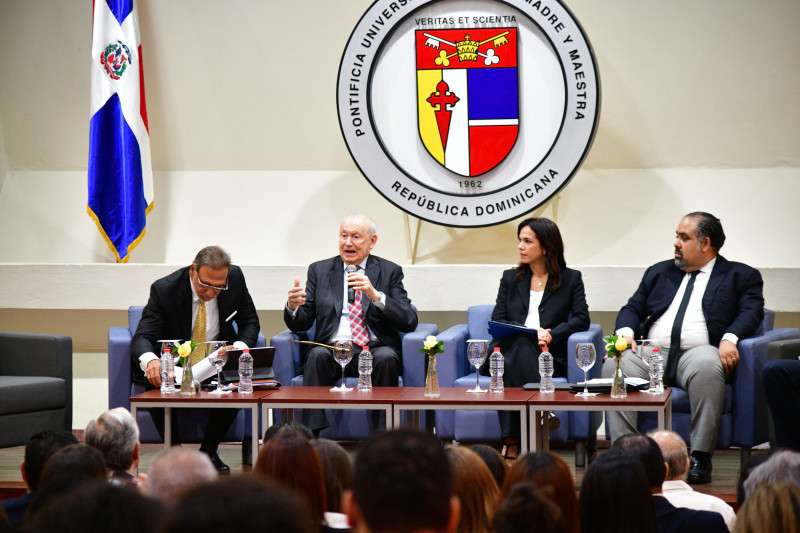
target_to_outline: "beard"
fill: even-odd
[[[681,254],[679,258],[675,258],[674,260],[675,266],[679,268],[680,270],[685,271],[687,267],[687,264],[682,254]]]

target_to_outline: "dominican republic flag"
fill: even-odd
[[[145,234],[146,216],[153,207],[153,184],[148,126],[145,99],[141,46],[136,0],[94,0],[92,49],[91,54],[91,109],[88,178],[88,213],[95,221],[102,235],[115,255],[117,262],[128,262],[129,255]]]

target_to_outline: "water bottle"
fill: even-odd
[[[555,389],[554,383],[552,378],[554,370],[553,365],[553,359],[547,346],[543,346],[539,358],[540,388],[540,393],[553,393]]]
[[[242,353],[239,358],[239,393],[248,394],[253,392],[252,380],[253,372],[253,359],[249,352],[249,348],[244,348]]]
[[[495,347],[490,357],[490,373],[491,377],[489,390],[493,393],[500,393],[504,392],[504,383],[503,379],[504,369],[504,357],[499,347]]]
[[[164,352],[160,360],[161,366],[161,394],[171,394],[176,392],[174,376],[174,360],[170,350],[168,347]]]
[[[372,386],[371,375],[373,367],[373,356],[366,346],[359,354],[358,365],[359,378],[358,381],[358,391],[372,391]]]
[[[653,348],[650,367],[650,388],[649,392],[653,394],[661,394],[664,392],[663,377],[663,359],[661,354],[659,348]]]

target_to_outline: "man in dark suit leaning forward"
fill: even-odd
[[[161,384],[160,345],[157,341],[167,339],[193,340],[198,343],[212,340],[239,341],[252,348],[257,344],[260,327],[257,313],[240,268],[231,264],[230,256],[221,247],[209,246],[199,251],[191,266],[182,268],[152,284],[149,299],[132,341],[131,352],[135,380],[144,383],[148,389],[158,388]],[[223,473],[230,470],[217,455],[217,448],[238,413],[237,409],[211,409],[204,439],[200,449],[209,455],[216,468]],[[163,409],[151,409],[151,414],[158,430],[163,435]],[[234,331],[234,322],[239,330]]]
[[[711,457],[715,448],[724,401],[724,383],[739,361],[738,341],[753,335],[762,320],[764,300],[762,294],[763,282],[759,271],[742,263],[731,262],[717,254],[726,240],[720,220],[708,213],[694,212],[683,217],[676,231],[674,260],[660,262],[647,269],[637,290],[617,316],[616,333],[625,336],[632,348],[623,353],[622,363],[626,377],[648,378],[648,368],[636,352],[635,339],[653,339],[658,341],[664,360],[664,385],[682,387],[689,394],[692,416],[690,442],[692,450],[687,481],[692,484],[711,482]],[[612,440],[626,434],[636,432],[636,413],[608,412],[607,416]],[[603,367],[603,377],[612,377],[614,365],[609,357]]]
[[[357,376],[357,360],[362,346],[369,346],[373,359],[372,382],[374,386],[396,386],[402,369],[400,332],[409,332],[415,329],[419,320],[403,286],[403,271],[399,265],[370,254],[377,241],[376,226],[368,216],[358,214],[346,217],[341,223],[339,231],[339,256],[313,263],[308,268],[306,287],[301,287],[299,278],[295,278],[294,285],[289,291],[284,316],[285,323],[290,330],[298,332],[308,330],[316,320],[315,341],[327,344],[336,337],[353,337],[354,357],[345,369],[347,375]],[[332,386],[341,376],[341,369],[328,348],[313,346],[304,353],[304,386]],[[317,434],[329,425],[323,410],[305,411],[305,423]],[[348,288],[352,288],[353,301],[349,303]],[[348,274],[346,269],[352,266],[355,272]],[[373,417],[373,421],[378,424],[379,417]]]

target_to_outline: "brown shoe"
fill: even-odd
[[[554,412],[550,411],[548,413],[547,421],[550,433],[551,432],[555,431],[560,428],[560,419],[556,416]],[[544,417],[542,420],[542,424],[544,424]]]

